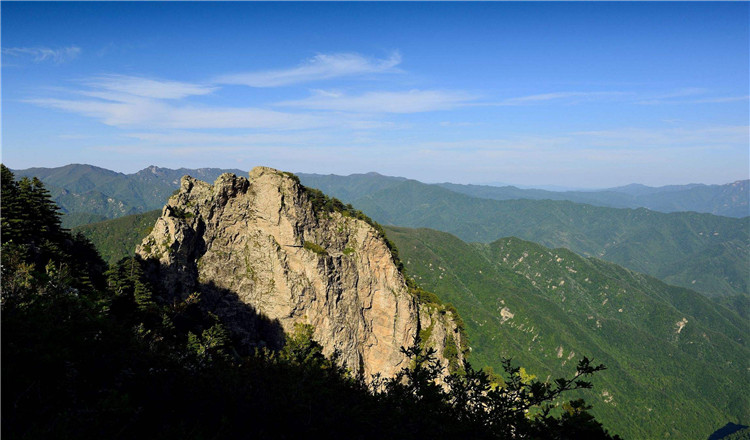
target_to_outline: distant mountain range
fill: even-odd
[[[89,165],[73,164],[55,168],[31,168],[23,170],[12,170],[17,178],[36,176],[45,183],[55,201],[64,211],[63,226],[69,228],[78,225],[161,208],[166,200],[179,185],[180,178],[186,174],[201,179],[213,182],[220,174],[227,172],[247,174],[240,170],[227,170],[212,168],[174,170],[152,166],[133,174],[125,174]]]
[[[750,180],[743,180],[721,185],[710,185],[696,184],[653,187],[637,184],[607,189],[591,191],[551,191],[539,189],[523,189],[513,186],[497,186],[445,183],[433,184],[459,193],[475,197],[498,200],[530,199],[535,200],[562,200],[599,206],[621,208],[644,208],[661,212],[678,212],[691,211],[733,217],[741,217],[750,216]],[[303,183],[331,193],[338,193],[338,197],[354,200],[370,194],[377,189],[383,189],[408,179],[397,177],[383,176],[377,173],[357,174],[345,176],[312,174],[298,173]]]
[[[734,218],[689,212],[661,213],[642,208],[634,209],[608,208],[564,201],[540,200],[495,200],[470,196],[435,185],[424,184],[417,181],[373,175],[325,176],[301,174],[303,184],[316,187],[353,205],[383,224],[411,227],[427,227],[451,233],[468,242],[490,242],[505,236],[514,236],[550,247],[565,247],[585,256],[595,256],[659,278],[668,283],[690,288],[712,296],[748,294],[750,258],[750,217]]]
[[[627,200],[665,199],[683,200],[672,204],[686,205],[687,194],[705,194],[693,200],[725,200],[704,206],[707,210],[718,204],[736,212],[747,209],[748,180],[725,185],[692,185],[651,188],[640,185],[632,185],[601,192],[554,192],[503,187],[445,184],[425,184],[414,180],[371,173],[345,176],[308,174],[298,174],[304,185],[316,188],[353,205],[381,223],[409,227],[427,227],[453,233],[465,241],[491,242],[501,237],[515,236],[551,247],[565,247],[585,256],[595,256],[656,277],[668,283],[690,288],[711,296],[742,296],[750,294],[750,217],[735,218],[690,212],[661,213],[645,209],[618,209],[560,200],[539,200],[545,197],[588,197],[587,201],[593,204],[596,198],[603,200],[613,194]],[[226,170],[209,168],[172,170],[153,166],[129,175],[87,165],[68,165],[60,168],[37,168],[15,171],[17,176],[37,176],[51,188],[53,197],[66,213],[63,219],[66,227],[161,208],[168,197],[178,186],[180,177],[185,174],[211,182],[223,172],[246,174],[240,170]],[[694,203],[690,209],[699,210]]]

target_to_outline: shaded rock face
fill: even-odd
[[[403,277],[395,265],[389,250],[377,231],[365,222],[337,213],[315,213],[305,191],[292,176],[270,168],[256,167],[247,179],[230,174],[222,174],[213,185],[185,176],[178,193],[170,198],[149,236],[136,249],[136,253],[159,268],[156,277],[170,295],[183,298],[194,292],[200,292],[203,305],[221,317],[232,333],[250,345],[259,343],[277,347],[283,344],[283,332],[292,332],[296,323],[312,324],[315,328],[314,336],[328,354],[338,351],[342,362],[355,373],[364,373],[366,379],[377,373],[391,377],[408,362],[399,348],[411,345],[418,329],[429,329],[427,344],[437,350],[439,359],[447,366],[446,350],[461,346],[461,339],[451,313],[431,305],[420,304],[408,291]]]

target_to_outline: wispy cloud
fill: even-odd
[[[311,115],[304,115],[280,112],[258,108],[177,106],[158,101],[148,99],[120,101],[61,99],[48,98],[30,99],[25,101],[40,106],[62,110],[97,119],[107,125],[123,128],[140,129],[206,129],[239,128],[301,129],[335,125],[336,121]]]
[[[412,113],[451,109],[471,102],[476,98],[463,92],[440,91],[434,90],[411,90],[395,92],[384,91],[378,92],[369,92],[354,96],[338,92],[324,91],[315,91],[314,95],[305,99],[279,102],[276,106],[295,107],[307,109],[367,113]]]
[[[71,46],[67,47],[54,49],[46,47],[26,47],[2,48],[2,54],[17,57],[30,57],[34,63],[39,63],[48,61],[57,64],[62,64],[78,57],[82,50],[76,46]]]
[[[744,96],[722,97],[701,99],[699,100],[694,100],[693,103],[724,103],[731,102],[746,101],[750,100],[750,95],[746,95]]]
[[[401,56],[398,52],[394,52],[387,59],[370,59],[357,54],[344,53],[334,54],[319,54],[295,67],[287,69],[242,73],[218,76],[214,82],[221,84],[227,84],[244,85],[252,87],[276,87],[322,80],[373,73],[393,72],[395,67],[401,62]]]
[[[189,131],[172,131],[163,133],[143,132],[126,134],[125,136],[142,142],[160,146],[167,145],[191,146],[196,145],[202,148],[210,148],[214,146],[241,145],[247,146],[252,145],[275,145],[282,144],[289,145],[316,144],[331,141],[332,137],[326,129],[317,131],[300,131],[292,133],[259,133],[234,135]]]
[[[704,88],[684,88],[675,91],[650,97],[636,102],[641,105],[672,105],[721,103],[725,103],[743,101],[750,99],[749,95],[733,96],[719,96],[699,97],[702,95],[708,95],[712,91]]]
[[[625,96],[629,94],[628,92],[615,91],[577,92],[565,91],[567,92],[557,92],[531,95],[509,98],[496,103],[492,103],[488,105],[512,106],[544,103],[552,101],[563,102],[576,102],[616,98]]]
[[[26,99],[28,103],[78,114],[100,120],[104,124],[121,128],[136,129],[220,129],[243,128],[288,129],[292,130],[333,125],[334,121],[319,116],[289,113],[254,107],[214,107],[193,105],[180,101],[181,98],[212,93],[215,87],[198,84],[121,75],[103,75],[82,82],[90,88],[73,91],[77,95],[81,95],[87,98],[46,98]]]
[[[164,99],[178,99],[193,95],[203,95],[208,94],[216,90],[216,87],[190,83],[146,78],[133,76],[119,75],[102,75],[84,82],[90,87],[97,89],[145,98]]]

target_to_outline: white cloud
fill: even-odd
[[[343,111],[365,113],[410,113],[445,110],[461,106],[471,102],[474,98],[466,93],[429,90],[411,90],[400,92],[369,92],[356,96],[350,96],[340,93],[318,91],[315,95],[305,99],[280,102],[278,106],[294,107],[317,110]]]
[[[611,91],[613,92],[557,92],[541,94],[537,94],[511,98],[506,99],[498,103],[488,104],[491,105],[509,106],[520,105],[525,105],[551,101],[573,101],[607,99],[621,97],[628,94],[627,92]]]
[[[130,133],[125,136],[155,145],[198,145],[203,148],[219,145],[223,146],[230,145],[286,144],[291,145],[295,144],[300,145],[315,143],[329,142],[333,138],[328,134],[320,131],[316,132],[303,131],[292,133],[259,133],[231,135],[190,131],[179,131],[175,132],[158,133],[148,132]]]
[[[721,103],[732,102],[745,101],[750,100],[750,95],[746,95],[744,96],[722,97],[701,99],[693,101],[695,103]]]
[[[54,49],[46,47],[26,47],[6,48],[2,49],[2,54],[13,56],[30,56],[34,62],[38,63],[46,61],[50,61],[56,64],[61,64],[76,58],[80,55],[81,49],[75,45],[67,47]]]
[[[147,98],[162,99],[178,99],[193,95],[203,95],[208,94],[216,90],[216,87],[174,81],[158,80],[140,77],[121,75],[104,75],[93,78],[85,83],[91,87],[121,94]],[[116,95],[98,96],[104,99],[117,99]],[[94,95],[89,92],[90,96],[96,96]]]
[[[651,97],[638,101],[637,104],[644,105],[654,105],[675,104],[679,105],[688,104],[698,104],[725,103],[743,101],[750,99],[749,95],[714,97],[697,97],[700,95],[707,95],[712,91],[704,88],[684,88],[671,92]]]
[[[224,75],[216,78],[215,82],[221,84],[227,84],[244,85],[252,87],[275,87],[356,75],[372,73],[393,72],[395,67],[402,61],[399,52],[395,52],[387,59],[374,60],[366,58],[358,54],[319,54],[296,67],[288,69],[253,72]]]
[[[144,99],[125,102],[111,101],[58,99],[44,98],[25,101],[40,106],[62,110],[98,119],[105,124],[122,128],[149,129],[207,129],[240,128],[299,129],[320,127],[335,125],[337,121],[310,115],[302,115],[255,108],[175,106],[158,101]]]

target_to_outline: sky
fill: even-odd
[[[694,183],[721,184],[750,178],[750,2],[441,3],[139,2],[2,2],[0,8],[2,59],[2,162],[14,169],[86,163],[130,174],[150,165],[172,168],[212,167],[249,169],[260,164],[294,172],[346,174],[372,172],[436,182],[599,188],[638,183],[654,186]]]

